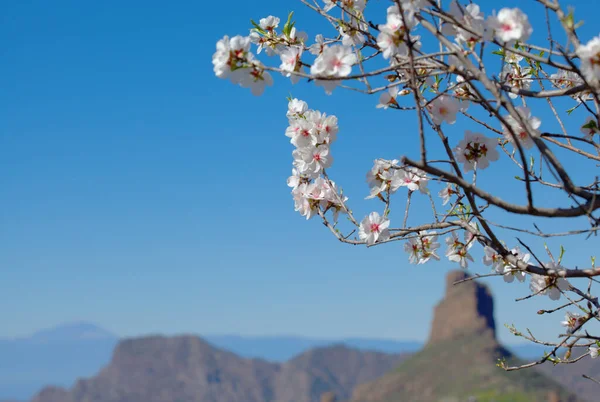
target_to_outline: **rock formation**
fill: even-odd
[[[487,287],[473,280],[454,285],[458,281],[469,278],[465,271],[453,271],[447,275],[445,296],[435,308],[430,338],[425,348],[406,360],[394,371],[373,382],[359,385],[353,394],[351,402],[396,402],[400,401],[427,402],[481,400],[547,402],[551,394],[554,402],[570,402],[578,400],[554,381],[535,370],[528,370],[507,373],[496,366],[498,359],[506,359],[509,363],[516,364],[515,358],[496,341],[495,334],[495,324],[493,316],[493,302],[491,294]]]
[[[495,323],[493,313],[493,299],[488,287],[473,280],[456,284],[454,283],[466,279],[470,276],[464,271],[452,271],[446,276],[446,293],[443,299],[434,309],[434,316],[430,334],[429,343],[433,343],[456,338],[462,335],[475,335],[495,338]]]

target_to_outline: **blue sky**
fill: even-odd
[[[424,340],[428,334],[432,308],[442,295],[446,271],[455,268],[446,262],[421,266],[410,265],[400,243],[368,249],[340,245],[317,220],[307,222],[295,212],[285,181],[291,171],[291,146],[284,134],[288,93],[341,120],[339,140],[332,149],[336,161],[330,173],[350,197],[358,217],[381,207],[376,201],[363,201],[369,191],[363,179],[374,158],[416,154],[414,115],[374,109],[378,99],[338,89],[328,98],[321,89],[302,82],[293,86],[281,76],[274,77],[277,84],[257,99],[248,91],[213,76],[211,59],[216,41],[224,35],[246,34],[250,21],[272,14],[284,18],[291,9],[296,10],[297,26],[312,38],[325,25],[299,2],[266,1],[178,2],[176,6],[157,1],[85,3],[65,0],[53,2],[35,0],[5,5],[0,21],[0,43],[5,62],[0,66],[0,273],[0,315],[4,318],[0,337],[21,335],[66,321],[89,320],[125,337],[153,332],[180,333],[292,334],[335,338],[353,336]],[[526,284],[507,285],[498,278],[489,281],[497,300],[496,316],[498,323],[513,322],[553,336],[562,317],[537,317],[536,309],[555,305],[544,299],[515,303],[514,298],[528,294]],[[565,240],[568,264],[584,266],[597,240]],[[486,170],[490,182],[511,196],[512,184],[500,183],[506,176],[500,168]],[[540,10],[528,3],[526,9],[540,38],[545,36]],[[595,2],[577,2],[576,15],[590,15]],[[427,219],[419,200],[415,202],[414,223]],[[581,31],[585,40],[599,33],[586,24]],[[547,230],[556,230],[560,224],[542,220]],[[576,166],[575,173],[590,174],[589,167]],[[514,341],[501,327],[500,339]],[[487,273],[488,269],[479,263],[474,272]],[[396,198],[399,211],[403,208],[403,195]],[[504,222],[518,222],[513,215]],[[514,236],[504,238],[515,245]]]

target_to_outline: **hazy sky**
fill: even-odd
[[[287,95],[302,98],[312,107],[339,116],[339,140],[332,148],[335,163],[329,174],[345,189],[357,217],[382,208],[377,200],[363,200],[369,191],[364,178],[374,159],[417,154],[414,114],[375,109],[377,98],[337,89],[331,97],[304,81],[293,87],[285,77],[275,76],[276,85],[260,97],[213,76],[211,60],[216,41],[224,35],[247,34],[250,20],[273,14],[284,19],[290,9],[296,10],[297,26],[313,40],[323,22],[298,2],[269,0],[254,2],[236,0],[216,2],[109,1],[97,2],[31,0],[6,3],[0,16],[0,86],[0,314],[3,318],[0,336],[15,336],[67,321],[87,319],[125,337],[153,332],[180,333],[292,334],[325,337],[361,336],[423,340],[428,334],[432,308],[442,295],[446,272],[454,267],[449,262],[411,266],[400,242],[370,249],[339,244],[316,219],[308,222],[296,212],[285,181],[291,172],[291,146],[285,136]],[[553,337],[563,316],[539,317],[535,310],[557,305],[546,298],[515,303],[513,299],[528,294],[528,284],[506,284],[497,277],[489,282],[494,292],[501,340],[515,341],[501,325],[508,321]],[[566,264],[585,266],[598,240],[566,239]],[[523,200],[511,184],[500,182],[503,171],[493,166],[480,176],[518,202]],[[536,38],[546,37],[542,7],[507,0],[506,5],[520,4],[533,20]],[[574,2],[580,19],[598,11],[594,1]],[[430,219],[422,205],[428,199],[415,197],[413,223]],[[598,34],[591,21],[581,30],[584,41]],[[453,140],[458,141],[470,123],[459,119]],[[560,224],[541,219],[544,230],[559,230]],[[397,218],[403,212],[404,195],[398,195],[396,200]],[[576,130],[581,116],[575,113],[569,127]],[[486,274],[490,270],[478,262],[473,271]],[[511,216],[501,221],[513,225],[520,217]],[[515,234],[503,238],[511,245],[516,245]],[[538,197],[548,203],[549,193],[539,192]],[[389,5],[387,1],[373,1],[373,7]],[[571,167],[590,174],[588,167]],[[381,23],[383,14],[370,16]],[[432,182],[434,194],[441,188]]]

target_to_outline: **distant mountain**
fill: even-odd
[[[429,341],[425,348],[404,361],[398,368],[373,382],[360,385],[353,393],[351,402],[386,402],[409,401],[413,402],[466,401],[473,396],[477,402],[573,402],[582,400],[539,370],[525,370],[514,372],[506,372],[496,366],[498,359],[504,359],[513,364],[519,363],[514,355],[500,345],[495,338],[495,324],[493,312],[493,299],[487,287],[474,281],[464,282],[457,286],[452,283],[469,277],[462,271],[455,271],[448,274],[445,298],[436,306]]]
[[[117,339],[117,336],[105,330],[94,324],[86,322],[75,322],[64,324],[51,328],[41,330],[36,332],[28,338],[25,338],[31,342],[69,342],[76,341],[99,340],[112,340]]]
[[[225,335],[209,335],[202,338],[216,346],[230,351],[247,358],[260,358],[275,362],[284,362],[310,349],[338,344],[343,344],[349,347],[364,350],[378,351],[385,353],[412,353],[422,348],[422,343],[415,341],[401,341],[382,339],[356,338],[322,339],[288,336],[247,336]]]
[[[78,378],[92,376],[109,363],[113,350],[118,342],[118,337],[94,324],[83,322],[74,322],[39,331],[28,337],[12,339],[0,339],[0,398],[9,399],[28,400],[47,383],[63,387],[71,387]],[[342,343],[358,349],[394,353],[414,352],[420,348],[420,343],[388,340],[354,338],[345,340],[333,340],[283,336],[260,336],[252,337],[215,335],[206,337],[210,344],[219,348],[228,350],[245,358],[260,358],[275,362],[284,362],[310,349]]]
[[[80,322],[62,325],[55,328],[42,330],[28,337],[12,339],[0,339],[0,398],[23,400],[28,399],[45,384],[54,384],[64,386],[70,386],[79,376],[90,376],[94,374],[103,366],[109,362],[111,354],[118,340],[114,335],[92,324]]]
[[[347,398],[358,383],[375,379],[399,364],[404,356],[354,350],[341,345],[311,350],[283,364],[269,362],[259,359],[246,359],[224,350],[215,347],[198,337],[190,336],[168,337],[153,336],[121,341],[116,347],[111,362],[94,377],[80,380],[69,390],[56,387],[47,387],[34,397],[32,402],[317,402],[323,393],[331,391]]]

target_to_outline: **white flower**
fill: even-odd
[[[484,169],[488,167],[490,161],[495,161],[499,159],[499,152],[496,150],[497,140],[493,138],[487,137],[479,133],[474,133],[466,129],[464,139],[460,141],[456,148],[454,150],[458,162],[464,164],[464,171],[467,172],[474,169],[476,165],[478,169]]]
[[[365,22],[358,21],[353,17],[349,23],[342,24],[339,28],[339,32],[342,36],[342,44],[345,46],[358,46],[362,45],[365,41],[365,37],[362,32],[368,31],[368,26]]]
[[[295,206],[295,211],[297,211],[308,220],[317,214],[318,209],[320,200],[311,199],[309,191],[309,184],[303,183],[297,187],[292,190],[292,195],[294,200]]]
[[[351,74],[352,66],[357,62],[357,58],[350,47],[339,45],[335,45],[330,47],[325,48],[321,54],[317,58],[311,67],[311,74],[318,77],[345,77]],[[323,86],[327,94],[331,94],[333,89],[339,84],[339,80],[322,80],[316,79],[316,85]]]
[[[581,126],[580,131],[584,134],[585,138],[591,141],[593,140],[593,136],[598,133],[600,132],[597,121],[596,120],[593,116],[588,116],[584,124]]]
[[[317,56],[321,54],[325,48],[324,39],[322,34],[317,34],[314,41],[317,42],[309,47],[309,52],[312,54]]]
[[[456,194],[456,195],[460,194],[456,185],[449,183],[445,188],[441,190],[438,194],[442,199],[443,200],[443,204],[441,205],[446,205],[450,200],[451,196]]]
[[[320,173],[324,169],[329,168],[333,162],[333,158],[329,154],[329,147],[326,145],[319,145],[317,146],[310,146],[294,150],[292,154],[294,158],[294,166],[303,174]]]
[[[561,291],[565,291],[569,288],[570,284],[563,278],[551,277],[543,275],[531,274],[530,290],[535,294],[546,295],[552,300],[556,300],[560,299]],[[547,269],[560,270],[564,270],[564,267],[552,262],[545,264]]]
[[[440,243],[437,242],[437,234],[433,231],[430,232],[426,231],[418,231],[419,238],[412,238],[407,241],[404,246],[405,251],[409,253],[409,262],[415,264],[423,264],[427,262],[432,258],[439,261],[440,257],[436,254],[436,250],[440,247]]]
[[[287,180],[287,185],[292,188],[295,189],[300,185],[304,183],[308,183],[309,179],[306,175],[304,175],[300,174],[298,170],[294,167],[292,170],[292,176],[290,176]]]
[[[407,40],[415,41],[415,38],[410,37],[409,32],[415,24],[414,19],[406,14],[404,18],[398,13],[387,13],[387,23],[378,27],[380,31],[377,38],[377,44],[382,51],[384,59],[388,59],[396,55],[405,56],[408,54],[408,49]],[[409,25],[403,24],[405,19]],[[418,47],[417,42],[413,46]]]
[[[376,107],[386,109],[392,105],[398,105],[396,98],[399,92],[399,86],[389,87],[388,91],[384,92],[380,95],[379,102]]]
[[[291,120],[294,120],[304,115],[308,110],[308,106],[306,102],[295,98],[288,102],[288,110],[286,114],[286,117]]]
[[[416,13],[420,11],[420,9],[427,7],[429,5],[428,0],[400,0],[402,8],[408,16],[412,17]],[[387,12],[389,14],[393,13],[400,14],[400,10],[396,4],[392,6],[388,7]]]
[[[469,248],[473,245],[473,241],[464,243],[459,240],[456,232],[452,232],[451,236],[446,238],[445,241],[448,247],[446,252],[446,256],[449,260],[454,262],[458,262],[462,269],[466,269],[468,266],[468,261],[474,262],[473,258],[468,252]]]
[[[532,129],[532,132],[528,133],[526,129],[511,115],[505,116],[505,119],[514,132],[517,139],[524,148],[530,149],[534,144],[534,143],[530,135],[539,136],[540,133],[538,129],[541,125],[541,121],[539,118],[531,116],[531,112],[529,108],[521,106],[517,106],[516,109],[521,118],[527,122]],[[505,137],[508,141],[513,142],[513,138],[508,127],[504,126],[503,128]]]
[[[342,3],[341,6],[345,9],[355,10],[356,11],[363,12],[366,4],[366,0],[324,0],[325,6],[323,10],[327,12],[337,5],[337,3]]]
[[[291,77],[292,84],[296,84],[300,80],[301,76],[291,73],[296,72],[300,72],[302,67],[301,58],[303,51],[301,47],[293,46],[289,46],[283,50],[280,54],[281,62],[280,69],[282,70],[282,74],[287,77]]]
[[[361,240],[365,240],[368,245],[371,245],[378,241],[383,241],[388,239],[390,235],[388,227],[390,223],[389,219],[382,217],[376,212],[373,212],[366,216],[360,224],[359,231],[359,236]]]
[[[391,194],[397,191],[397,189],[403,185],[404,173],[401,169],[393,168],[400,161],[396,160],[389,161],[385,160],[375,160],[373,168],[367,173],[367,182],[370,188],[370,195],[365,198],[370,199],[376,197],[382,192],[387,190]]]
[[[583,75],[588,82],[593,85],[597,85],[600,80],[600,35],[590,40],[587,44],[579,46],[576,50],[576,55],[580,58],[581,62],[580,68]]]
[[[482,39],[487,39],[488,37],[483,13],[480,11],[480,7],[474,3],[470,4],[465,7],[461,5],[455,0],[450,5],[449,12],[456,20],[469,29],[469,31],[448,23],[443,23],[442,32],[446,35],[455,35],[458,42],[466,43],[470,47],[471,47]]]
[[[507,85],[513,88],[526,90],[530,88],[532,82],[531,73],[531,68],[522,68],[518,65],[509,63],[504,65],[502,71],[500,75],[500,79]],[[512,92],[508,92],[509,98],[516,99],[519,95]]]
[[[503,272],[502,272],[500,267],[497,267],[496,271],[500,273],[504,273],[503,280],[508,283],[512,283],[515,278],[520,282],[524,282],[526,278],[525,271],[521,270],[516,266],[507,262],[508,261],[503,261]],[[518,246],[509,251],[520,261],[527,264],[530,258],[530,254],[522,252]]]
[[[441,95],[430,103],[427,107],[431,114],[434,124],[439,125],[444,121],[450,124],[454,124],[456,121],[456,113],[460,110],[460,106],[459,102],[452,97],[445,95]]]
[[[514,41],[525,42],[530,36],[533,30],[526,14],[524,14],[519,8],[502,8],[496,16],[492,16],[488,18],[488,24],[490,28],[494,30],[495,35],[498,40],[502,42],[513,43]]]
[[[352,65],[357,62],[357,58],[350,47],[339,45],[335,45],[325,49],[322,54],[317,57],[311,68],[311,74],[318,76],[341,77],[347,76],[351,73]]]
[[[502,256],[489,246],[484,246],[484,252],[483,263],[487,266],[492,266],[492,269],[499,273],[503,273],[504,271],[505,262]]]
[[[285,135],[291,138],[290,142],[295,146],[299,148],[307,147],[311,145],[318,145],[316,127],[309,121],[305,119],[298,119],[293,121],[287,129]]]
[[[278,17],[270,16],[268,16],[268,17],[260,19],[259,24],[262,29],[268,32],[270,32],[277,28],[279,24],[280,20]]]
[[[419,190],[421,193],[426,194],[428,193],[427,184],[429,179],[426,173],[418,168],[411,167],[407,167],[402,169],[403,175],[402,179],[401,186],[406,186],[409,191],[414,191]]]
[[[567,333],[571,334],[585,322],[585,318],[581,316],[582,315],[576,313],[566,312],[565,316],[565,320],[560,323],[563,326],[567,328]]]
[[[589,352],[590,356],[592,359],[597,358],[599,354],[600,348],[596,346],[589,346]]]
[[[273,80],[269,72],[265,71],[263,65],[257,60],[252,60],[249,67],[238,70],[240,72],[239,83],[242,87],[250,87],[252,94],[259,97],[264,91],[265,87],[273,85]]]

